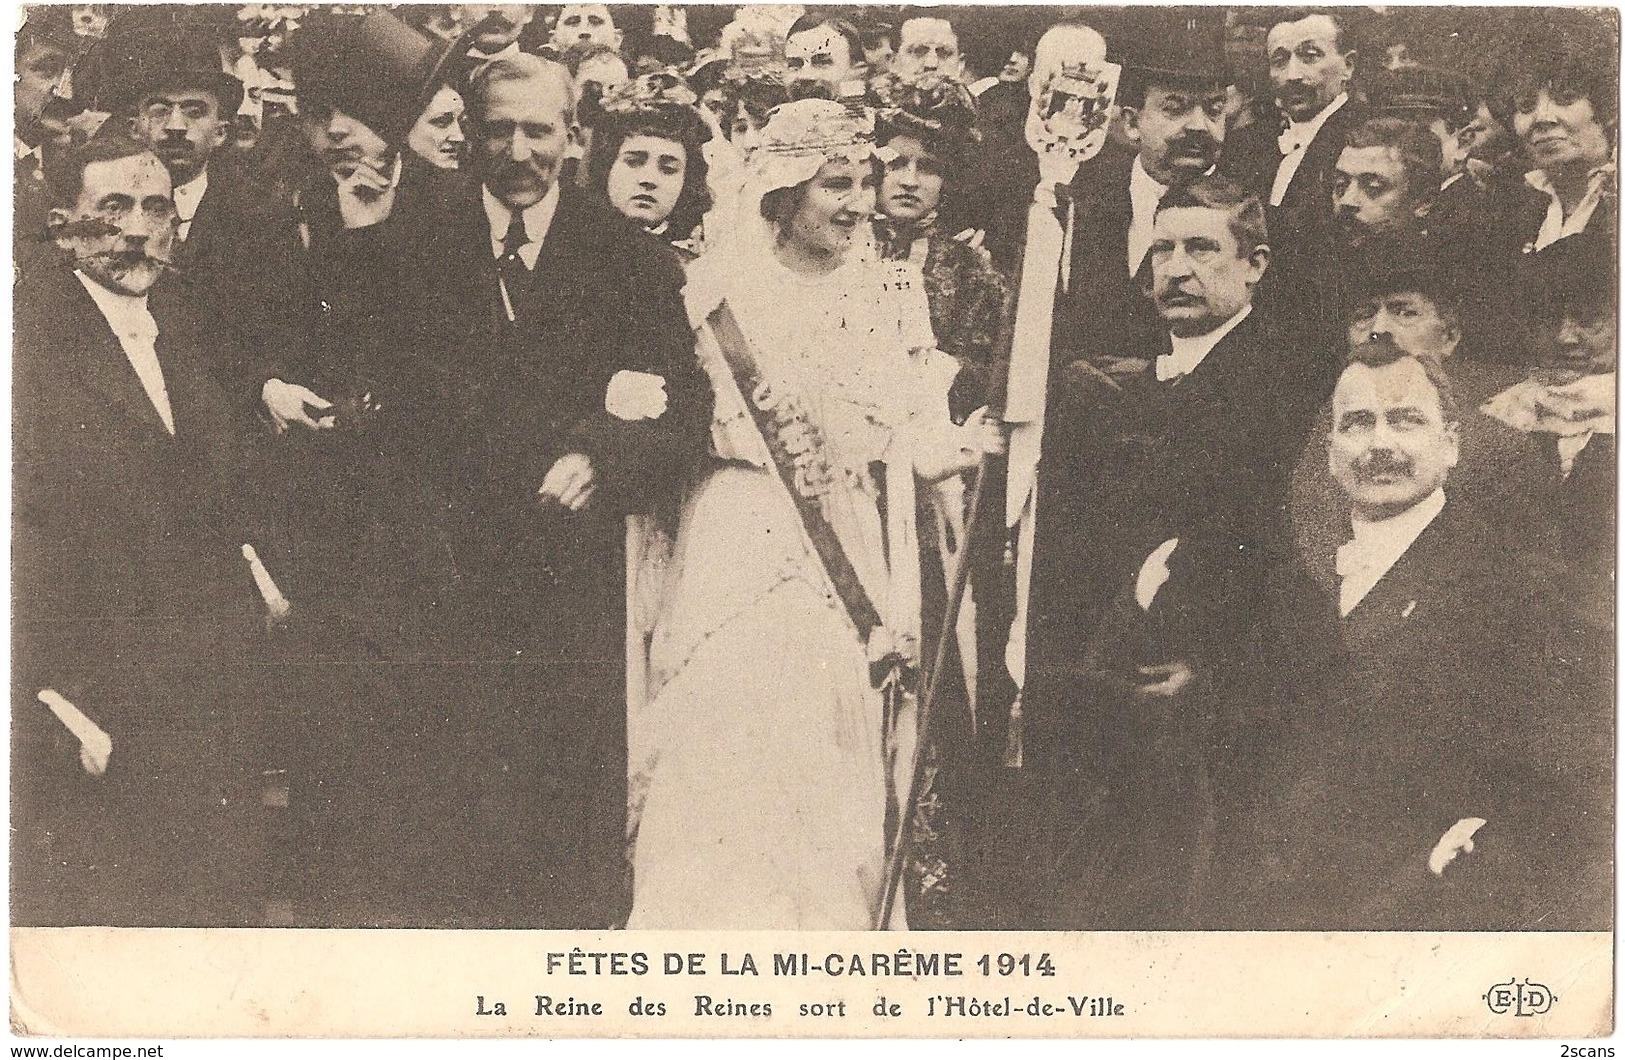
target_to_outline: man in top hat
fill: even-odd
[[[1040,469],[1032,613],[1035,620],[1032,648],[1035,658],[1054,654],[1058,647],[1038,635],[1055,627],[1044,616],[1077,605],[1085,615],[1098,603],[1086,585],[1095,575],[1072,561],[1093,532],[1075,516],[1099,484],[1072,472],[1096,465],[1083,449],[1096,443],[1084,434],[1097,379],[1125,357],[1145,356],[1167,333],[1149,293],[1150,251],[1156,209],[1172,187],[1189,187],[1214,170],[1225,135],[1222,23],[1194,12],[1147,12],[1149,24],[1121,91],[1124,126],[1135,150],[1122,150],[1110,144],[1096,157],[1082,164],[1069,187],[1073,230],[1069,270],[1056,297],[1051,356],[1054,366]],[[1042,709],[1042,679],[1034,709]]]

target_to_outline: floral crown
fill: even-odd
[[[980,135],[976,128],[976,107],[974,97],[963,83],[951,76],[932,72],[905,78],[890,72],[872,81],[871,90],[877,107],[876,120],[894,131],[958,148],[979,141]]]
[[[640,75],[604,93],[598,105],[606,115],[628,117],[653,112],[665,112],[691,108],[697,103],[698,97],[678,71],[666,69]]]
[[[761,133],[756,153],[770,157],[868,158],[874,154],[874,136],[872,120],[854,113],[841,104],[826,100],[808,99],[784,104],[774,109]]]

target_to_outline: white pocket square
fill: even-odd
[[[662,376],[649,373],[623,370],[616,373],[606,389],[605,408],[608,413],[624,421],[659,418],[666,410],[668,402],[665,386],[666,382]]]

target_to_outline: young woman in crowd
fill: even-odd
[[[700,222],[712,203],[707,183],[708,165],[702,149],[711,135],[695,106],[694,93],[674,74],[659,72],[644,75],[605,95],[586,174],[589,188],[605,196],[616,210],[691,257],[698,255]]]
[[[874,260],[867,245],[878,180],[873,143],[863,124],[837,102],[806,100],[778,107],[762,131],[731,240],[692,266],[687,294],[691,319],[702,326],[700,352],[718,397],[712,431],[713,462],[685,503],[668,592],[653,634],[644,742],[632,764],[634,901],[629,927],[866,929],[873,926],[884,890],[887,812],[906,786],[913,750],[911,715],[919,639],[919,557],[915,526],[915,485],[960,473],[999,441],[998,429],[981,418],[955,430],[946,399],[958,365],[936,349],[924,306],[898,295],[903,266]],[[757,405],[798,411],[787,436],[797,450],[798,484],[847,560],[834,566],[806,543],[804,526],[728,362],[729,330],[712,328],[719,304],[729,309],[757,364],[760,385],[745,382]],[[860,635],[861,596],[882,624]]]
[[[458,169],[461,164],[466,140],[462,123],[465,110],[464,100],[455,88],[443,84],[435,92],[414,124],[407,137],[407,146],[417,156],[437,169],[446,170]]]

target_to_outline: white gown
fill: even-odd
[[[686,500],[648,655],[649,702],[630,727],[634,900],[628,928],[867,929],[873,926],[883,890],[887,804],[908,781],[915,703],[904,697],[894,732],[887,734],[885,698],[872,684],[867,652],[817,559],[727,370],[713,355],[706,366],[718,395],[711,440],[715,462]],[[919,578],[913,481],[917,463],[942,460],[953,445],[947,400],[955,362],[934,350],[918,279],[893,264],[853,260],[825,277],[805,278],[764,255],[749,264],[704,258],[690,268],[690,319],[702,319],[719,296],[727,299],[771,383],[792,391],[824,437],[836,484],[823,498],[824,511],[893,638],[919,640]]]

